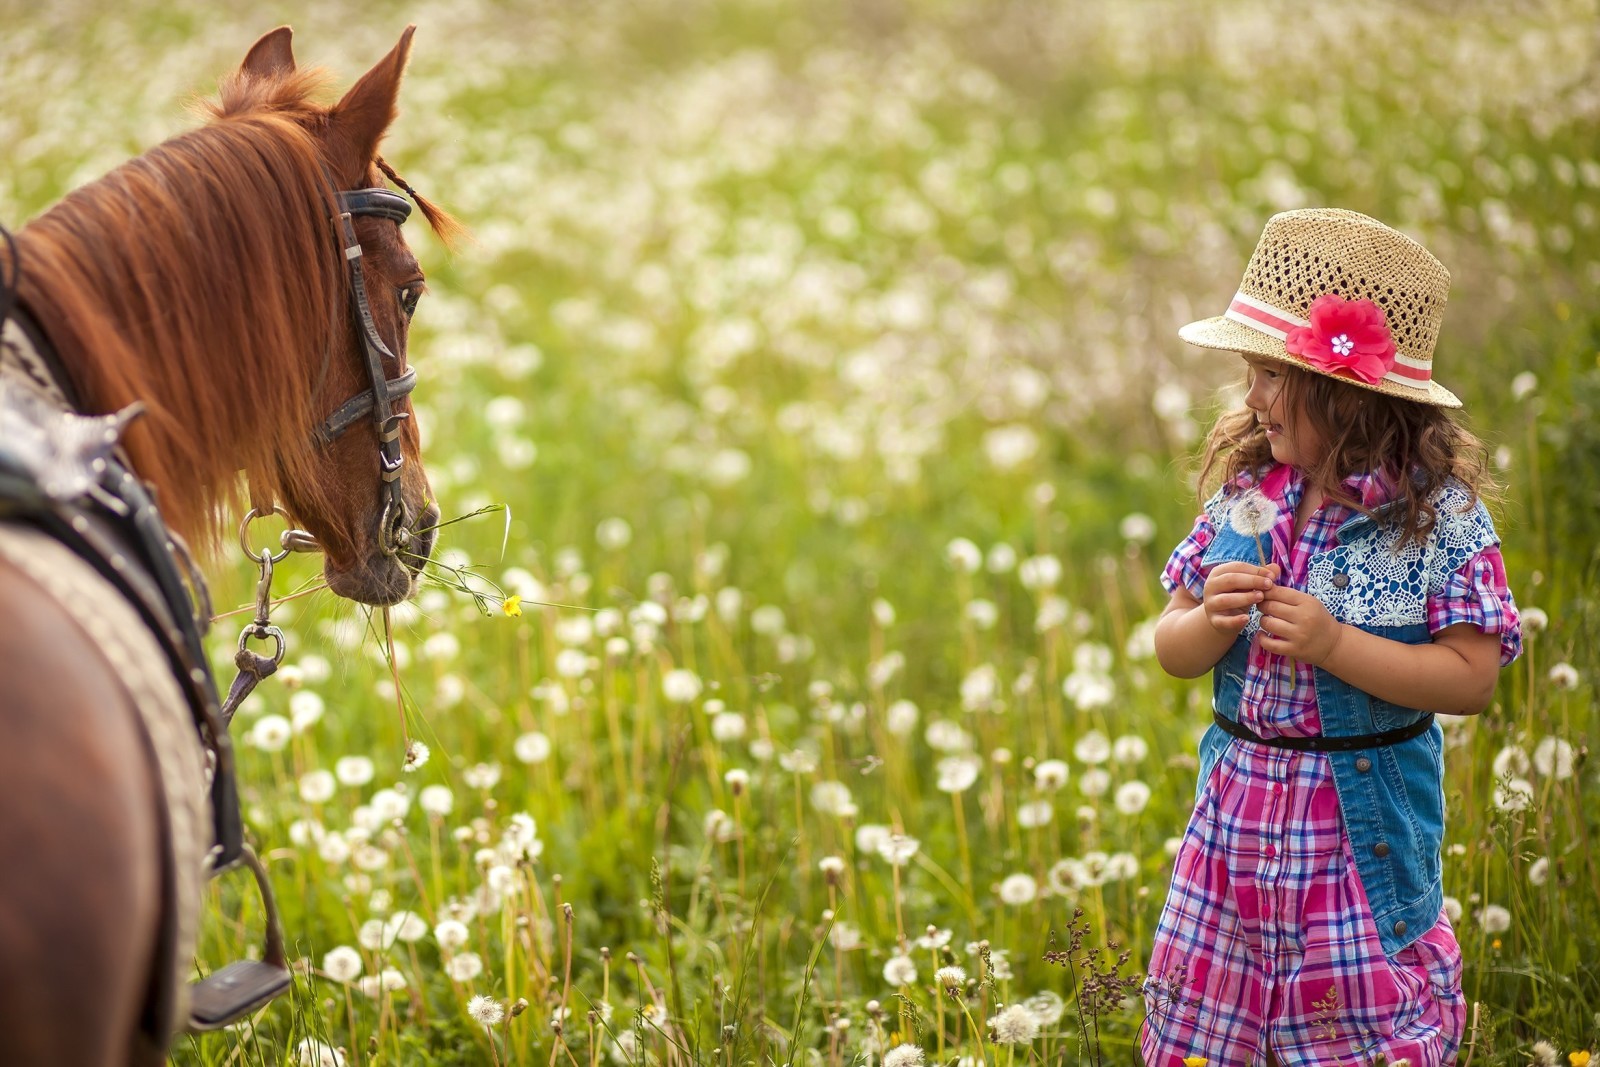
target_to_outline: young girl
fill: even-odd
[[[1442,734],[1432,713],[1473,714],[1489,706],[1500,668],[1520,653],[1520,633],[1493,526],[1478,493],[1486,482],[1479,443],[1445,413],[1461,402],[1432,379],[1432,354],[1449,286],[1449,272],[1421,246],[1379,222],[1352,212],[1320,209],[1283,213],[1270,219],[1227,314],[1183,327],[1186,341],[1243,355],[1250,376],[1244,409],[1222,417],[1207,441],[1200,481],[1219,471],[1222,482],[1162,575],[1171,597],[1155,632],[1158,659],[1179,678],[1213,674],[1214,722],[1201,742],[1197,805],[1181,842],[1149,969],[1142,1050],[1151,1067],[1370,1064],[1378,1060],[1428,1067],[1454,1063],[1464,1026],[1460,949],[1441,904]]]

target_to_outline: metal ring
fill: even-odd
[[[244,651],[248,641],[252,638],[264,640],[271,638],[275,643],[275,649],[272,660],[275,665],[281,665],[286,653],[286,639],[281,629],[274,625],[261,626],[257,624],[249,624],[241,631],[238,646],[239,651]]]
[[[289,522],[289,514],[281,507],[274,504],[268,513],[252,507],[244,517],[241,523],[239,533],[239,544],[244,553],[252,562],[261,563],[264,555],[271,551],[266,548],[260,554],[252,550],[246,538],[249,525],[258,518],[264,518],[277,514]],[[289,549],[270,555],[270,561],[275,564],[288,557]]]

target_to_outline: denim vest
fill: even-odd
[[[1385,953],[1392,956],[1434,925],[1442,907],[1441,851],[1444,823],[1442,731],[1436,722],[1428,731],[1408,741],[1381,748],[1324,754],[1330,763],[1344,825]],[[1386,638],[1412,644],[1430,642],[1426,598],[1443,590],[1450,577],[1481,550],[1498,543],[1491,519],[1481,500],[1469,507],[1470,494],[1451,483],[1432,502],[1439,519],[1424,543],[1401,544],[1398,529],[1359,513],[1338,528],[1334,546],[1310,559],[1305,590],[1321,601],[1335,619]],[[1368,735],[1413,724],[1425,712],[1384,702],[1318,668],[1313,676],[1323,736]],[[1217,494],[1206,506],[1216,533],[1202,560],[1206,568],[1230,561],[1260,562],[1254,518],[1236,521],[1230,513],[1240,494],[1234,491]],[[1249,651],[1260,620],[1256,616],[1213,669],[1214,709],[1237,722]],[[1238,741],[1213,724],[1201,740],[1199,784],[1202,789],[1224,750]]]

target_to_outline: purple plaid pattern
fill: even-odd
[[[1286,752],[1238,742],[1229,747],[1206,782],[1177,854],[1170,892],[1157,930],[1146,992],[1147,1016],[1140,1040],[1147,1064],[1174,1067],[1189,1055],[1227,1066],[1264,1063],[1268,1047],[1283,1066],[1406,1058],[1416,1067],[1452,1064],[1464,1024],[1460,952],[1447,917],[1393,958],[1384,955],[1344,830],[1329,765],[1323,754]],[[1521,652],[1520,627],[1498,548],[1489,548],[1469,561],[1427,605],[1431,632],[1464,622],[1500,635],[1502,664]],[[1256,649],[1252,651],[1239,712],[1240,721],[1262,735],[1314,735],[1321,732],[1311,671]],[[1335,532],[1354,512],[1337,504],[1323,505],[1291,544],[1293,515],[1305,489],[1296,472],[1287,487],[1282,518],[1271,534],[1273,558],[1286,563],[1284,581],[1303,589],[1310,558],[1335,545]],[[1215,532],[1203,514],[1172,556],[1161,579],[1168,592],[1181,585],[1199,600],[1205,579],[1202,557]],[[1368,507],[1382,502],[1386,485],[1370,475],[1345,484]]]

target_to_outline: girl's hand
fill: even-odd
[[[1250,607],[1263,604],[1279,573],[1278,565],[1257,566],[1242,562],[1222,563],[1212,569],[1204,584],[1202,604],[1207,622],[1220,634],[1237,634],[1248,624]]]
[[[1316,666],[1323,666],[1339,643],[1344,629],[1318,599],[1306,593],[1282,586],[1275,586],[1266,593],[1259,609],[1261,614],[1261,647],[1267,651]]]

